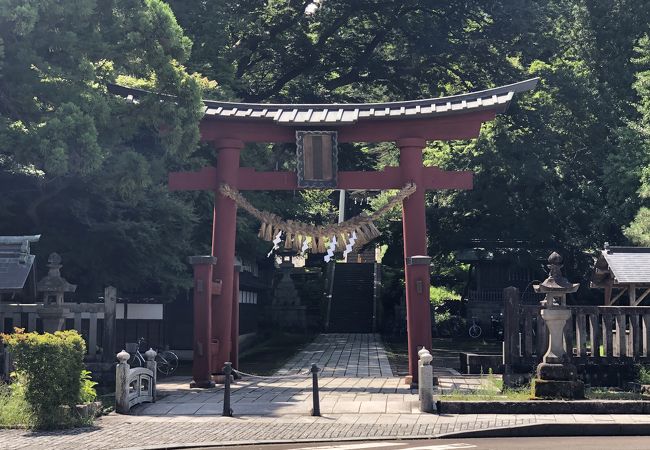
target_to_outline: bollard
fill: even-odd
[[[223,369],[224,373],[224,397],[222,417],[223,416],[233,417],[233,411],[230,405],[230,400],[231,388],[230,383],[232,371],[232,367],[231,362],[226,362]]]
[[[129,393],[128,378],[130,367],[127,361],[130,359],[130,354],[123,350],[116,356],[119,362],[116,366],[116,389],[115,400],[116,412],[123,414],[128,414],[130,409],[128,397]]]
[[[422,380],[422,368],[423,364],[422,359],[423,355],[429,353],[427,349],[423,347],[420,347],[417,354],[418,354],[418,380]],[[424,385],[421,381],[418,384],[418,400],[422,398],[422,393]]]
[[[311,413],[312,416],[320,416],[319,390],[318,385],[318,375],[319,369],[316,364],[312,364],[311,368],[312,378],[312,387],[313,407]]]
[[[418,388],[419,394],[420,408],[421,412],[425,412],[430,413],[435,412],[435,406],[433,400],[433,367],[431,366],[432,356],[428,350],[423,349],[418,352],[419,358],[418,371],[419,369],[419,383]]]
[[[146,364],[146,368],[152,371],[152,377],[153,381],[152,386],[152,397],[153,397],[152,401],[155,402],[156,400],[157,375],[157,363],[155,359],[158,353],[151,348],[145,352]]]

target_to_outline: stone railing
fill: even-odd
[[[114,287],[107,287],[104,292],[104,303],[63,303],[54,308],[49,308],[42,303],[29,304],[13,303],[0,303],[0,333],[12,333],[15,328],[23,328],[26,332],[43,331],[55,331],[49,326],[56,326],[56,329],[75,329],[83,336],[86,343],[87,351],[85,362],[89,370],[93,372],[95,380],[104,376],[112,377],[112,369],[116,347],[116,316],[117,292]],[[11,361],[11,356],[6,349],[0,343],[0,380],[7,378],[12,370]],[[57,317],[53,319],[48,310],[57,310]]]
[[[646,363],[650,362],[650,307],[634,306],[568,306],[571,316],[563,330],[565,351],[574,364],[597,364]],[[542,356],[548,348],[548,333],[547,328],[540,314],[542,307],[538,305],[522,305],[519,301],[517,288],[507,288],[504,292],[505,305],[504,314],[504,361],[505,365],[526,366],[535,365],[541,361]]]
[[[104,361],[111,363],[115,354],[116,328],[116,314],[117,292],[114,287],[107,287],[104,292],[104,301],[100,303],[62,303],[60,309],[60,320],[62,326],[57,329],[75,329],[82,334],[87,344],[86,362]],[[42,303],[30,304],[6,304],[0,304],[0,332],[11,333],[15,327],[24,328],[26,332],[37,331],[37,320],[43,321],[43,315],[46,308]],[[87,320],[87,328],[82,325],[82,320]],[[47,330],[43,322],[44,331],[54,331]],[[100,328],[99,324],[100,320],[102,324]]]
[[[131,408],[138,404],[148,402],[155,402],[156,398],[156,376],[157,364],[155,360],[157,354],[153,349],[149,349],[144,355],[146,359],[146,368],[131,368],[127,361],[130,359],[131,355],[124,350],[117,354],[117,358],[119,362],[116,367],[116,390],[115,394],[116,412],[123,414],[128,414]]]

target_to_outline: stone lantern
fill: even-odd
[[[584,383],[576,379],[576,367],[570,361],[564,346],[564,335],[563,331],[567,322],[573,315],[566,305],[566,294],[576,292],[581,284],[571,283],[561,273],[563,259],[558,253],[554,252],[548,258],[549,277],[540,284],[533,286],[536,293],[544,293],[545,297],[541,303],[544,308],[540,313],[549,330],[549,347],[537,369],[537,376],[534,391],[534,396],[544,398],[562,398],[575,399],[584,398]]]
[[[65,311],[63,307],[65,292],[75,292],[77,286],[70,283],[62,277],[60,273],[61,266],[61,257],[56,253],[51,253],[48,259],[48,266],[49,270],[48,275],[39,281],[37,285],[37,292],[42,293],[43,301],[43,306],[39,308],[38,313],[43,322],[43,327],[45,332],[52,332],[60,330],[63,328],[64,317]]]
[[[282,276],[275,288],[272,300],[271,309],[271,319],[274,325],[284,329],[305,331],[307,329],[306,306],[301,305],[301,300],[291,275],[294,270],[294,265],[291,257],[294,252],[290,251],[278,252],[283,259],[279,267]]]

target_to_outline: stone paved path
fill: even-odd
[[[393,373],[380,338],[378,334],[321,334],[310,344],[304,349],[296,354],[278,373],[280,375],[298,373],[309,369],[312,363],[316,363],[321,370],[320,377],[393,377]]]

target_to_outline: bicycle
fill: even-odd
[[[479,325],[477,319],[476,321],[476,317],[472,317],[472,325],[468,328],[468,333],[470,337],[475,339],[481,336],[482,332],[482,328]]]
[[[157,370],[163,375],[169,376],[178,368],[178,358],[176,354],[168,350],[157,353],[155,360],[157,364]],[[146,340],[142,337],[138,339],[137,343],[127,343],[127,351],[130,350],[131,357],[127,363],[132,367],[142,367],[146,365],[146,361],[144,356],[140,351],[140,346]]]

